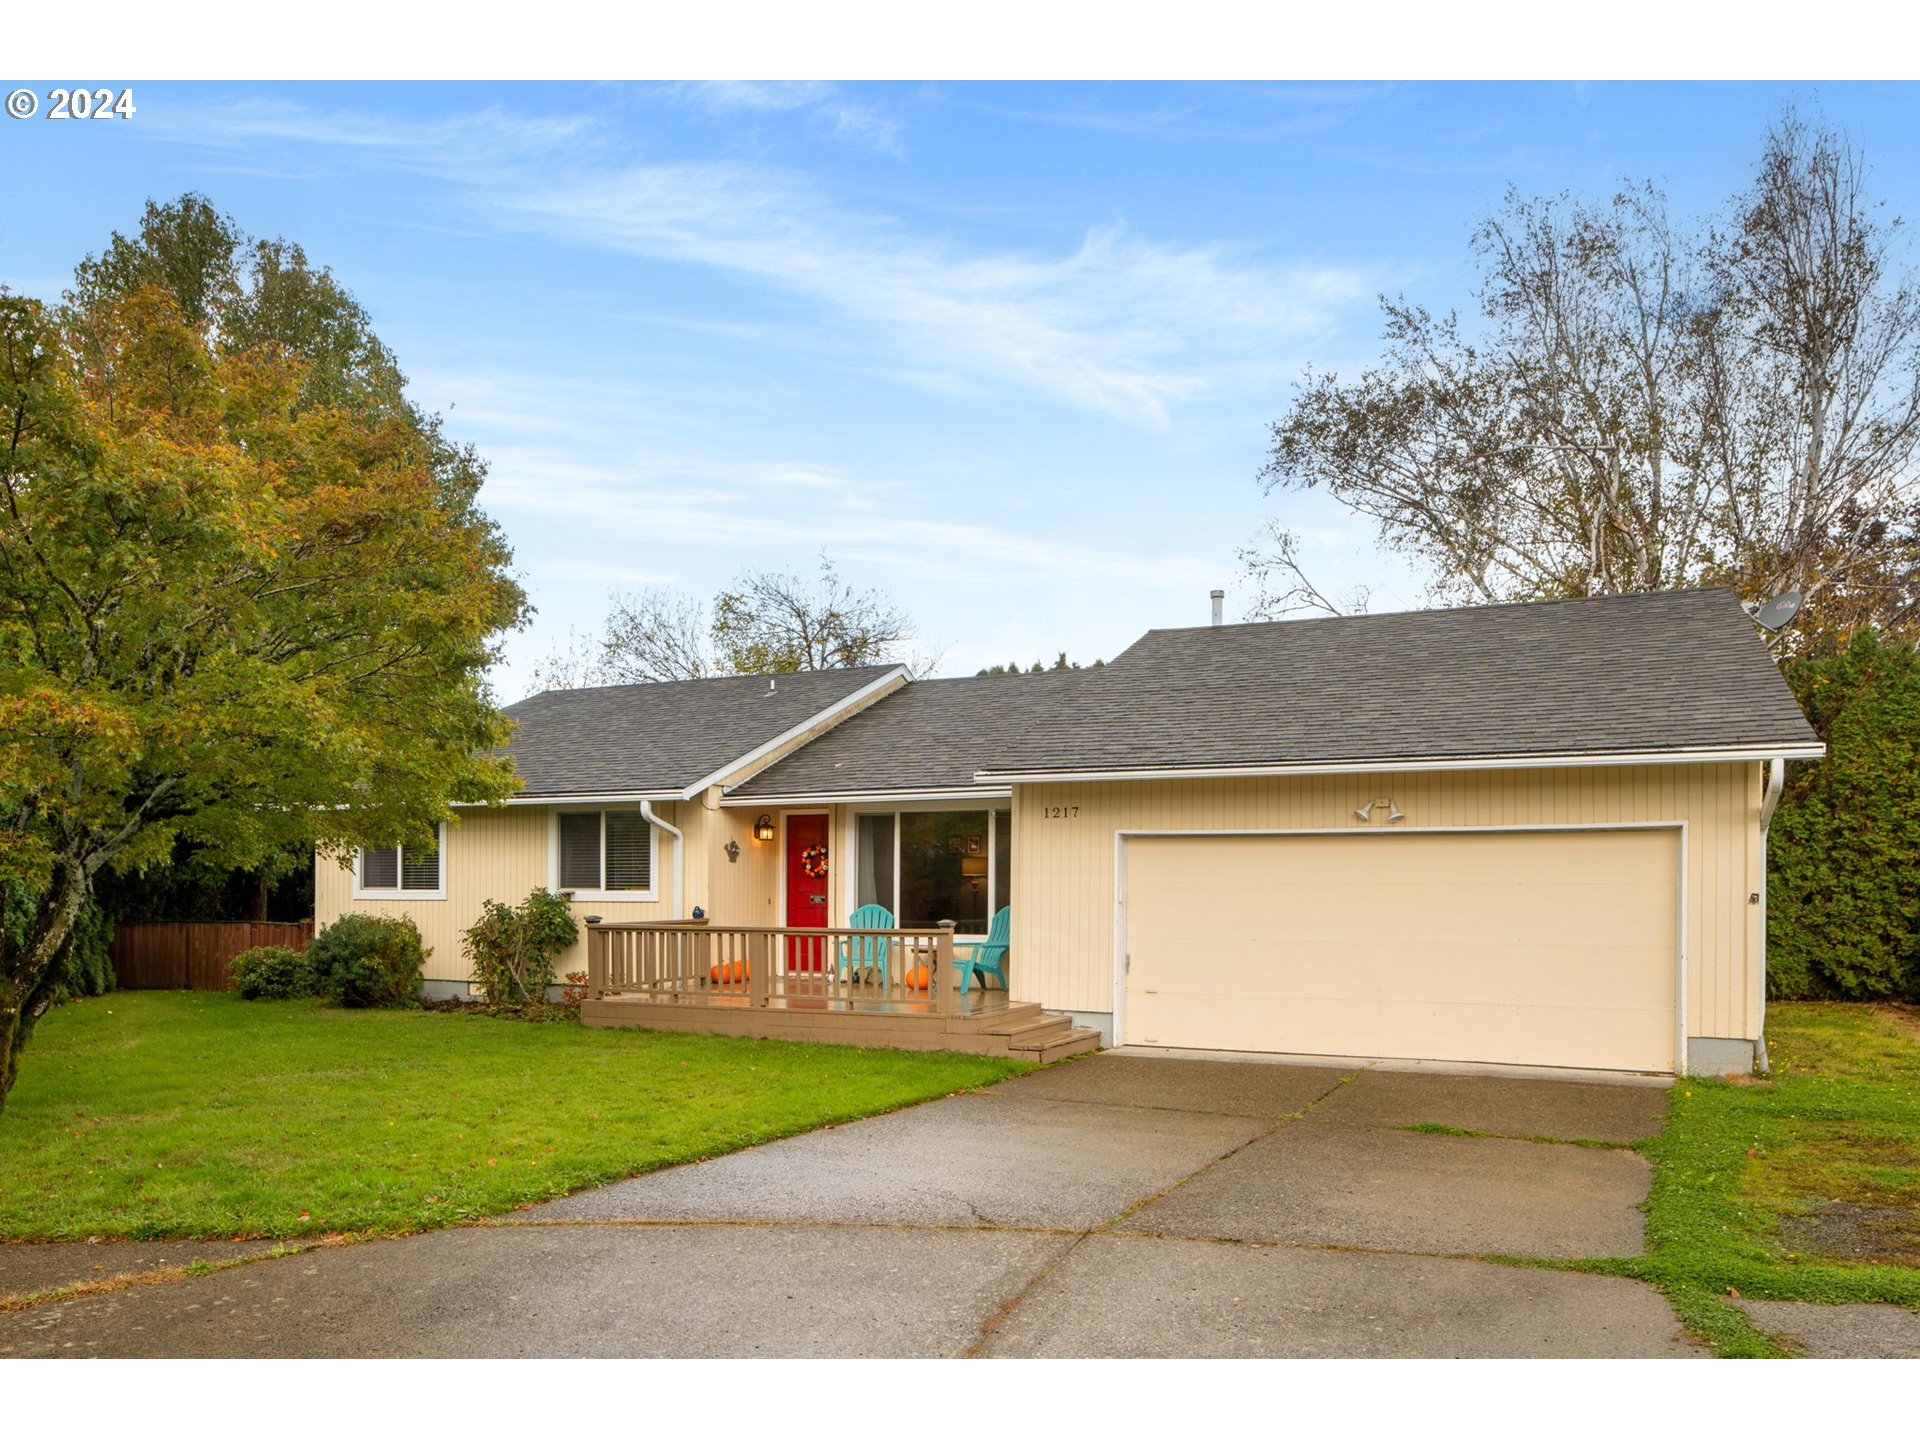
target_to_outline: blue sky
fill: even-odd
[[[707,594],[742,568],[811,568],[823,549],[853,581],[887,590],[910,613],[947,674],[1006,659],[1110,657],[1149,626],[1204,623],[1213,584],[1239,609],[1236,551],[1273,515],[1306,533],[1310,559],[1334,590],[1373,584],[1376,610],[1419,603],[1419,580],[1373,550],[1367,528],[1315,497],[1263,497],[1256,482],[1267,430],[1303,368],[1352,370],[1377,352],[1379,291],[1401,291],[1436,308],[1470,303],[1467,232],[1507,188],[1604,194],[1625,177],[1663,181],[1681,214],[1714,208],[1744,183],[1766,122],[1791,100],[1853,131],[1893,212],[1920,215],[1920,90],[1908,85],[1310,84],[495,85],[137,84],[131,121],[0,123],[10,202],[0,220],[0,284],[51,298],[80,256],[136,222],[143,200],[199,189],[253,233],[294,238],[360,296],[427,404],[492,461],[485,505],[507,530],[538,616],[507,644],[499,692],[517,698],[532,661],[576,631],[596,634],[611,592],[651,582]]]

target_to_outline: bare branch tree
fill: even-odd
[[[711,621],[707,608],[690,595],[660,587],[653,587],[616,597],[605,625],[600,662],[601,683],[618,684],[700,679],[720,672],[709,641]]]
[[[608,683],[601,675],[599,646],[570,627],[565,644],[551,651],[535,664],[529,676],[527,693],[531,695],[550,690],[584,688]]]
[[[840,578],[831,561],[822,555],[817,578],[810,582],[789,572],[748,572],[715,597],[711,637],[729,668],[736,673],[760,673],[843,668],[891,661],[912,637],[911,621],[878,590],[855,590]]]
[[[1373,523],[1382,542],[1426,569],[1436,601],[1464,603],[1616,593],[1722,581],[1751,596],[1795,587],[1817,599],[1809,629],[1867,621],[1910,629],[1920,622],[1916,537],[1920,524],[1920,300],[1889,258],[1899,223],[1878,221],[1864,192],[1864,168],[1844,137],[1788,114],[1768,134],[1758,174],[1722,229],[1677,230],[1654,187],[1627,188],[1607,202],[1509,197],[1472,237],[1481,274],[1479,334],[1466,335],[1458,318],[1383,297],[1387,348],[1381,363],[1352,380],[1309,373],[1280,422],[1261,479],[1267,491],[1322,488]],[[1244,555],[1248,576],[1272,611],[1337,608],[1302,572],[1297,544],[1278,526]]]
[[[910,647],[915,636],[909,618],[879,591],[849,587],[823,555],[815,580],[779,571],[743,572],[707,606],[686,593],[658,587],[615,596],[597,649],[570,630],[568,643],[535,665],[532,681],[535,690],[685,680],[733,674],[777,673],[891,663],[904,663],[916,676],[933,672],[945,652]]]
[[[1304,612],[1331,615],[1364,614],[1369,601],[1369,591],[1359,586],[1345,603],[1328,596],[1309,576],[1300,557],[1300,537],[1276,521],[1269,521],[1255,543],[1237,552],[1255,593],[1246,610],[1249,619],[1270,620]]]

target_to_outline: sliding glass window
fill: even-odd
[[[866,814],[857,816],[857,905],[881,904],[891,912],[897,912],[897,898],[895,888],[895,816],[891,814]]]
[[[857,904],[883,904],[903,928],[924,928],[952,919],[961,934],[985,934],[992,915],[1007,902],[1010,891],[1010,814],[1004,811],[912,811],[856,816]]]

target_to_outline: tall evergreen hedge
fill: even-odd
[[[1790,765],[1787,785],[1769,835],[1768,944],[1769,993],[1777,998],[1920,999],[1920,657],[1911,645],[1888,642],[1869,629],[1821,645],[1786,668],[1787,681],[1830,752],[1823,761]]]

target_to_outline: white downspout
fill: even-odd
[[[1772,818],[1783,791],[1785,767],[1785,760],[1775,757],[1769,763],[1769,775],[1764,799],[1761,820],[1763,838],[1768,830]]]
[[[1766,987],[1765,964],[1767,949],[1766,924],[1767,838],[1771,822],[1782,795],[1784,785],[1785,761],[1779,758],[1770,759],[1761,817],[1760,915],[1758,921],[1761,931],[1761,963],[1756,969],[1754,1006],[1759,1020],[1755,1059],[1761,1075],[1771,1074],[1765,1038]]]
[[[684,849],[684,837],[682,831],[662,819],[653,811],[650,800],[642,799],[639,805],[640,812],[649,824],[673,836],[673,887],[671,919],[683,919]]]

